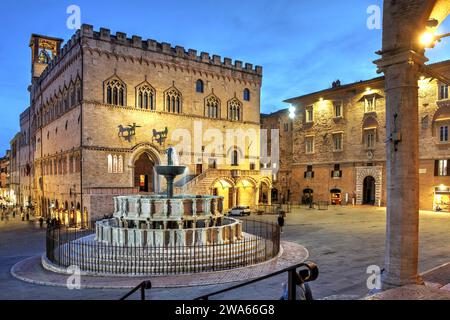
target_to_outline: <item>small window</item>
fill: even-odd
[[[314,153],[314,137],[306,137],[305,142],[305,150],[306,154],[310,154]]]
[[[203,93],[204,91],[204,84],[202,80],[200,79],[198,79],[196,83],[196,92],[199,93]]]
[[[338,152],[343,150],[343,134],[341,133],[336,133],[334,134],[333,135],[333,151]]]
[[[232,164],[230,165],[234,166],[238,166],[239,164],[239,155],[237,150],[233,150],[232,155]]]
[[[446,142],[450,141],[447,139],[449,138],[448,135],[448,126],[441,126],[440,129],[440,142]]]
[[[244,101],[250,101],[250,90],[246,88],[247,89],[244,89],[243,93],[243,97]]]
[[[440,87],[439,94],[439,98],[440,100],[444,100],[449,98],[448,91],[448,85],[445,84],[441,84]]]
[[[284,131],[287,132],[289,131],[289,123],[285,123],[284,126]]]
[[[307,107],[305,111],[306,115],[306,123],[312,123],[314,120],[314,113],[313,106],[308,106],[310,107]]]
[[[334,113],[334,117],[337,118],[342,118],[343,116],[343,105],[342,101],[334,101],[333,103]]]
[[[448,171],[448,160],[436,160],[435,165],[435,176],[447,176],[449,172]]]
[[[313,167],[312,165],[309,165],[308,164],[307,169],[304,173],[304,178],[309,179],[310,179],[314,178],[314,174]]]
[[[365,145],[366,149],[374,149],[375,147],[375,130],[371,129],[372,130],[366,130],[365,135]]]

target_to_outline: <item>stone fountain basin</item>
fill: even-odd
[[[166,166],[156,166],[156,171],[159,175],[168,176],[175,176],[180,175],[184,173],[186,169],[186,166],[174,166],[168,165]]]

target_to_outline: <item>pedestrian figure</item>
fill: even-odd
[[[22,211],[21,216],[21,220],[24,221],[25,220],[25,216]]]
[[[283,213],[280,212],[278,216],[278,224],[280,228],[280,232],[283,233],[283,228],[285,220],[284,221]]]
[[[43,226],[44,220],[41,216],[39,219],[39,225],[41,229]]]
[[[29,214],[27,211],[26,216],[26,220],[29,221]]]
[[[47,217],[46,221],[47,227],[50,226],[51,221],[49,217]]]

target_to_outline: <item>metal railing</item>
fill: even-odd
[[[50,225],[46,232],[46,258],[57,267],[66,268],[72,265],[77,265],[83,271],[98,274],[164,275],[175,274],[185,274],[225,270],[257,264],[271,259],[277,256],[280,250],[280,229],[275,223],[246,219],[242,221],[242,231],[249,234],[242,240],[226,243],[197,244],[192,245],[152,246],[127,246],[94,241],[95,233],[93,226],[84,229]],[[147,243],[146,238],[143,243]]]
[[[308,284],[308,283],[316,280],[319,275],[319,271],[318,266],[313,262],[309,261],[303,263],[297,264],[281,270],[233,286],[204,295],[195,298],[192,300],[209,300],[210,297],[225,293],[237,289],[265,280],[284,273],[288,273],[287,296],[287,300],[298,300],[297,290],[303,286],[304,286],[305,294],[304,296],[305,300],[313,300],[313,296]],[[120,300],[124,300],[139,290],[141,294],[141,300],[146,300],[145,291],[152,288],[151,281],[148,280],[141,283],[121,298]],[[300,267],[302,269],[297,272]]]
[[[287,203],[285,204],[270,204],[272,205],[264,204],[260,204],[256,206],[255,205],[255,210],[257,213],[272,214],[277,214],[281,211],[285,213],[290,213],[292,208],[291,204]]]
[[[193,300],[209,300],[210,297],[217,295],[262,281],[287,272],[288,274],[287,296],[287,300],[297,300],[297,291],[298,287],[307,283],[315,280],[318,278],[319,272],[318,266],[313,262],[306,262],[291,266],[287,268],[260,277],[240,284],[197,297]],[[313,300],[312,294],[310,293],[305,295],[306,300]],[[304,268],[298,272],[297,271],[298,268]],[[309,292],[310,290],[308,287],[307,289]]]

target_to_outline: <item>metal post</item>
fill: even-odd
[[[296,270],[294,269],[292,269],[288,271],[288,300],[296,300]]]

